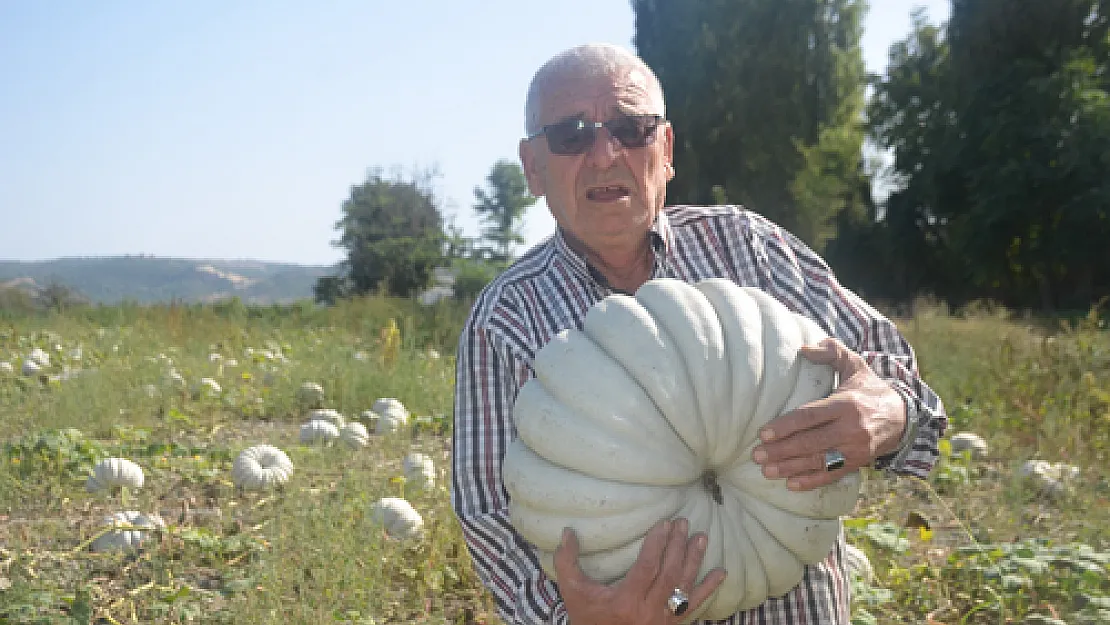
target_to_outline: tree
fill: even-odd
[[[430,188],[431,174],[418,174],[409,181],[399,176],[387,179],[380,170],[372,170],[363,184],[352,187],[350,196],[342,205],[343,216],[335,226],[343,233],[335,245],[347,249],[347,259],[341,264],[341,276],[325,276],[317,283],[315,291],[318,301],[327,301],[336,297],[374,293],[402,296],[410,296],[430,283],[432,269],[442,261],[444,243],[443,220]]]
[[[881,292],[894,299],[909,300],[922,291],[951,295],[969,285],[968,267],[951,264],[948,259],[960,258],[949,238],[949,227],[942,207],[951,204],[963,183],[960,170],[942,157],[951,143],[950,136],[957,132],[951,101],[950,54],[943,28],[928,23],[920,10],[913,15],[913,27],[909,36],[891,46],[886,74],[873,80],[874,91],[868,110],[871,138],[881,147],[893,151],[895,173],[901,178],[899,186],[887,199],[880,224],[852,224],[840,233],[845,239],[837,249],[843,256],[853,253],[848,247],[880,253],[868,268],[860,267],[860,283],[852,285],[864,291]]]
[[[525,177],[521,168],[517,163],[507,160],[499,160],[493,166],[487,178],[487,189],[475,188],[474,193],[477,201],[474,208],[486,226],[482,233],[483,238],[488,242],[487,252],[493,261],[506,262],[512,258],[513,247],[526,241],[519,229],[525,210],[536,203],[536,198],[529,194]]]
[[[739,202],[777,222],[818,248],[829,235],[837,212],[860,200],[857,192],[862,160],[863,63],[859,43],[866,3],[862,0],[634,0],[637,51],[660,77],[668,103],[667,114],[675,129],[675,178],[667,189],[670,199],[682,203]]]
[[[1048,3],[1026,0],[955,0],[947,31],[924,23],[918,14],[913,35],[893,47],[887,75],[878,82],[869,115],[876,140],[894,150],[896,166],[908,183],[887,202],[887,219],[898,224],[908,261],[931,269],[927,284],[954,303],[987,296],[1013,306],[1037,306],[1046,311],[1060,307],[1086,307],[1101,294],[1110,293],[1110,252],[1104,242],[1110,238],[1110,185],[1105,174],[1110,163],[1110,1],[1064,0]]]

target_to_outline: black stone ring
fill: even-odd
[[[668,599],[667,604],[669,610],[676,616],[680,616],[686,612],[689,606],[689,597],[681,589],[675,588],[672,594]]]
[[[845,466],[846,458],[839,450],[831,449],[824,453],[824,462],[826,471],[834,471],[842,468]]]

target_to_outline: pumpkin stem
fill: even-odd
[[[723,496],[720,487],[718,483],[716,474],[712,471],[707,471],[702,477],[702,482],[704,487],[708,491],[715,502],[719,505],[723,504]]]

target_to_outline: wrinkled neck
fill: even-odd
[[[605,278],[609,286],[615,290],[632,294],[650,278],[653,264],[653,251],[650,241],[650,236],[646,235],[636,243],[628,246],[615,246],[600,250],[592,249],[568,233],[564,233],[568,245],[586,258],[587,262]]]

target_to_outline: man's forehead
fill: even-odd
[[[658,96],[652,88],[650,79],[640,68],[624,68],[620,72],[609,74],[588,74],[568,72],[554,79],[544,95],[542,109],[545,122],[580,116],[644,113],[658,113],[662,103],[657,101]]]

